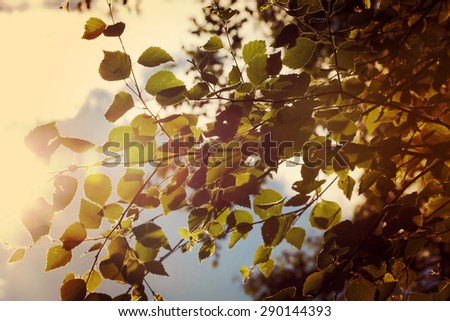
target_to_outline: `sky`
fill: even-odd
[[[36,160],[23,144],[23,136],[37,124],[56,121],[63,135],[81,137],[100,143],[112,126],[104,121],[103,114],[117,92],[123,89],[123,82],[106,82],[99,77],[97,70],[102,57],[102,50],[119,50],[119,44],[116,38],[101,37],[93,41],[81,40],[84,22],[93,15],[108,21],[106,6],[87,12],[67,12],[44,4],[53,1],[6,1],[0,0],[0,27],[2,50],[0,55],[2,116],[0,120],[0,141],[4,153],[0,160],[0,201],[3,206],[0,216],[0,241],[27,246],[31,241],[20,220],[20,214],[35,197],[49,193],[49,174],[45,165]],[[166,265],[170,278],[150,276],[149,282],[168,299],[189,300],[248,300],[241,287],[239,277],[239,266],[251,264],[252,258],[249,254],[261,243],[260,235],[253,235],[230,251],[224,246],[218,268],[211,268],[210,261],[199,264],[195,254],[176,254],[168,260]],[[183,63],[182,45],[196,40],[199,46],[205,41],[189,36],[190,18],[202,13],[201,2],[192,0],[153,0],[142,2],[142,12],[139,16],[134,11],[120,10],[116,19],[125,21],[127,26],[123,38],[127,51],[131,57],[138,57],[148,46],[160,46],[173,55],[178,62]],[[5,264],[11,252],[0,247],[0,300],[57,300],[60,281],[72,266],[44,274],[46,246],[42,245],[30,250],[23,261],[15,264]],[[295,193],[289,188],[299,175],[300,169],[282,167],[270,187],[281,190],[288,196]],[[329,194],[329,198],[340,203],[346,217],[350,217],[352,209],[361,199],[356,197],[349,203],[338,189],[334,187]],[[175,213],[164,224],[171,231],[167,232],[169,239],[177,240],[176,225],[186,218]],[[54,224],[61,227],[74,217],[76,210],[75,206],[68,209],[69,214],[57,218]],[[81,273],[92,258],[82,256],[73,268]],[[309,229],[306,217],[298,223]],[[138,72],[138,79],[144,79],[145,74]],[[289,247],[283,245],[276,253]],[[247,36],[255,38],[254,31]],[[150,105],[157,110],[158,106]]]

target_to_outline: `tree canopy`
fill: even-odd
[[[450,155],[449,70],[449,5],[447,1],[424,0],[362,0],[274,0],[249,2],[233,1],[210,1],[204,7],[204,19],[194,20],[193,33],[199,36],[209,34],[209,40],[185,49],[190,68],[185,80],[173,73],[174,55],[150,43],[140,57],[130,57],[121,36],[126,31],[126,22],[116,21],[109,1],[111,22],[92,17],[85,24],[82,38],[117,37],[117,51],[104,51],[98,74],[106,81],[123,81],[125,86],[105,108],[105,121],[114,123],[133,108],[142,111],[129,124],[113,128],[104,144],[99,147],[84,139],[61,136],[56,123],[43,124],[30,131],[24,142],[38,157],[48,160],[63,147],[76,154],[96,151],[99,160],[90,164],[73,164],[53,177],[54,193],[52,199],[39,198],[22,219],[34,243],[49,233],[53,217],[73,202],[79,203],[79,220],[69,223],[57,242],[48,250],[46,272],[70,264],[74,247],[84,246],[93,263],[80,276],[70,272],[61,283],[61,300],[130,300],[161,299],[165,294],[155,290],[145,279],[148,274],[167,275],[164,265],[170,264],[169,257],[176,252],[195,252],[200,262],[214,255],[219,244],[226,242],[229,250],[252,233],[261,233],[263,243],[252,251],[253,264],[239,269],[244,281],[251,279],[249,287],[256,282],[253,277],[258,269],[262,276],[258,288],[265,287],[282,269],[285,288],[264,292],[271,299],[345,299],[349,300],[448,299],[450,294],[448,251],[450,240],[450,192],[449,177]],[[296,195],[290,198],[266,185],[280,166],[298,165],[298,180],[291,186]],[[342,220],[343,212],[337,200],[326,193],[333,184],[342,189],[342,197],[351,198],[354,190],[368,200],[356,212],[353,220]],[[272,251],[284,241],[292,245],[292,257],[298,258],[300,273],[292,278],[280,266],[281,258],[273,257]],[[297,224],[301,215],[309,215],[310,227],[323,231],[323,239],[314,241],[317,253],[302,261],[309,228]],[[159,222],[179,211],[187,212],[184,226],[178,226],[179,241],[169,240]],[[244,25],[255,22],[269,30],[266,39],[243,40]],[[106,279],[123,285],[123,293],[97,293],[96,289]],[[135,75],[136,68],[150,68],[152,74],[142,84]],[[176,113],[163,117],[149,103],[158,105],[160,110],[174,105]],[[25,255],[25,248],[16,248],[9,262],[17,262]],[[112,180],[105,170],[124,173],[117,183]],[[211,109],[217,111],[205,126],[199,123]],[[355,177],[355,169],[363,170],[362,177]]]

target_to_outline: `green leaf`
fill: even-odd
[[[345,196],[350,200],[352,195],[353,190],[356,183],[354,179],[350,176],[347,176],[343,179],[339,179],[338,183],[338,187],[343,191]]]
[[[269,258],[267,261],[259,264],[259,268],[263,275],[267,278],[269,277],[275,265],[275,261],[273,259]]]
[[[26,249],[24,248],[20,248],[16,250],[15,250],[8,260],[8,263],[13,263],[21,261],[24,257],[26,253]]]
[[[80,207],[79,218],[80,223],[87,229],[98,229],[101,224],[103,213],[103,211],[101,207],[95,204],[84,199],[81,199],[81,203]]]
[[[92,17],[85,23],[84,29],[85,29],[83,34],[82,39],[90,40],[94,39],[98,37],[102,34],[105,29],[107,25],[101,19],[93,17]]]
[[[244,45],[242,52],[243,58],[246,64],[250,64],[248,63],[255,57],[259,55],[264,55],[265,57],[266,51],[266,45],[265,41],[261,40],[253,40]]]
[[[136,238],[136,240],[144,246],[149,248],[156,249],[163,247],[166,249],[170,249],[168,241],[162,229],[157,225],[153,223],[149,222],[135,227],[132,230]]]
[[[71,261],[72,257],[72,252],[65,249],[62,246],[59,245],[52,247],[48,250],[47,255],[47,260],[45,272],[50,271],[54,269],[62,267],[66,265]]]
[[[146,262],[145,265],[146,271],[153,274],[165,276],[169,276],[164,267],[162,263],[158,261],[148,261],[150,262]]]
[[[124,201],[129,203],[133,201],[139,192],[143,185],[144,181],[143,182],[144,171],[139,169],[127,168],[125,173],[123,177],[119,181],[117,188],[117,193],[120,198]]]
[[[228,75],[227,80],[227,85],[230,86],[237,84],[241,80],[240,76],[240,72],[237,66],[235,65],[234,64],[231,70]]]
[[[185,93],[186,98],[190,99],[191,100],[195,100],[200,99],[209,94],[209,88],[206,82],[200,82],[192,87],[190,90]]]
[[[33,202],[33,203],[22,215],[22,221],[25,226],[29,232],[32,238],[34,243],[35,243],[43,236],[48,234],[50,229],[51,224],[54,213],[53,210],[53,206],[49,205],[42,197]]]
[[[213,35],[207,42],[206,44],[202,46],[205,51],[211,52],[215,52],[223,48],[224,47],[223,44],[222,40],[217,35]]]
[[[68,251],[72,250],[74,248],[80,244],[86,239],[87,235],[86,229],[85,228],[81,223],[77,222],[76,222],[67,227],[67,228],[63,234],[60,238],[60,239],[63,243],[63,248]]]
[[[78,186],[78,182],[76,178],[69,176],[64,175],[60,175],[55,178],[54,183],[55,191],[53,194],[53,207],[54,211],[59,211],[64,209],[70,204],[74,197]]]
[[[320,272],[315,272],[311,274],[307,277],[303,286],[303,295],[306,296],[310,295],[313,296],[317,294],[323,287],[327,283],[329,276],[329,274],[323,271],[318,271]]]
[[[168,106],[177,104],[181,102],[186,99],[185,95],[187,91],[186,86],[182,85],[184,86],[179,86],[171,88],[160,90],[156,95],[156,101],[162,106]]]
[[[286,241],[295,247],[299,250],[300,250],[304,241],[305,237],[305,231],[303,228],[297,227],[291,227],[285,236]]]
[[[105,118],[110,122],[114,122],[121,117],[134,106],[134,102],[132,97],[129,93],[122,91],[117,94],[116,94],[113,102],[105,114]]]
[[[118,22],[112,25],[108,25],[104,31],[103,32],[104,36],[109,37],[120,37],[123,33],[125,29],[125,23],[121,22]]]
[[[266,55],[260,55],[253,57],[251,61],[248,63],[247,74],[248,77],[251,82],[256,85],[260,85],[263,81],[269,77],[269,76],[266,70],[267,66],[267,59]]]
[[[91,292],[91,293],[95,291],[101,284],[103,280],[103,279],[100,273],[95,269],[93,269],[91,274],[90,275],[89,279],[86,284],[87,291]],[[86,282],[88,275],[89,277],[89,270],[83,277],[83,278]]]
[[[104,205],[110,196],[112,192],[112,184],[111,180],[107,175],[103,174],[91,174],[85,179],[84,186],[84,191],[87,197],[92,201],[100,205]]]
[[[287,49],[284,57],[282,61],[284,65],[290,68],[295,69],[302,68],[311,58],[315,49],[316,44],[308,38],[303,37],[299,37],[296,41],[295,46]]]
[[[381,174],[381,172],[374,170],[369,170],[361,177],[359,189],[359,194],[365,193],[373,184],[377,181]]]
[[[345,298],[350,301],[373,301],[375,297],[376,287],[373,283],[362,277],[358,277],[349,282],[345,289]]]
[[[201,262],[205,259],[211,256],[215,251],[215,243],[214,241],[209,239],[203,243],[199,250],[198,256],[199,258],[199,262]]]
[[[69,149],[76,153],[82,153],[86,152],[96,146],[94,144],[86,140],[77,138],[61,137],[60,140],[62,144],[63,145]]]
[[[99,69],[99,73],[102,78],[107,81],[114,81],[121,80],[125,79],[129,77],[131,73],[131,60],[128,54],[120,51],[111,52],[107,51],[104,51],[104,57],[100,65]]]
[[[320,229],[326,230],[332,227],[340,222],[342,217],[342,212],[341,207],[337,203],[330,201],[323,200],[319,204],[315,205],[311,212],[310,218],[310,222],[313,227]]]
[[[86,284],[84,280],[76,278],[77,279],[73,279],[66,281],[68,282],[63,283],[60,289],[60,296],[62,301],[83,301],[86,295]]]
[[[165,70],[160,70],[151,76],[148,80],[145,88],[147,92],[154,96],[163,90],[181,86],[185,83],[178,79],[171,71]]]
[[[280,193],[274,190],[270,189],[265,189],[255,196],[253,203],[253,210],[261,219],[265,220],[272,216],[281,214],[281,212],[283,205],[283,198]]]
[[[255,265],[266,262],[269,260],[272,252],[273,247],[266,247],[265,245],[261,245],[255,250],[254,254],[254,258],[253,263]]]
[[[152,46],[145,50],[141,55],[138,60],[138,63],[144,66],[149,67],[155,67],[167,62],[174,61],[174,60],[171,55],[161,48]]]

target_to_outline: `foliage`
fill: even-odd
[[[107,299],[112,297],[93,292],[104,278],[124,285],[124,293],[117,299],[147,300],[146,285],[154,299],[161,300],[144,278],[150,273],[167,275],[164,263],[174,252],[198,251],[199,262],[208,259],[229,235],[229,249],[252,233],[261,233],[263,243],[255,249],[251,266],[240,268],[246,280],[257,266],[266,278],[277,270],[277,260],[272,257],[273,251],[284,239],[299,251],[305,238],[305,229],[297,225],[298,218],[309,213],[311,226],[325,231],[317,258],[317,267],[306,269],[301,281],[289,283],[279,296],[301,294],[301,298],[328,298],[333,295],[351,300],[380,300],[422,297],[446,300],[450,294],[448,269],[434,272],[432,287],[419,286],[422,278],[430,278],[417,261],[426,261],[430,251],[438,246],[448,247],[450,222],[449,153],[449,50],[447,37],[449,8],[445,1],[281,1],[273,0],[260,6],[261,23],[267,23],[273,32],[269,41],[254,39],[242,45],[238,32],[244,22],[235,8],[214,3],[205,8],[206,31],[213,22],[217,29],[189,60],[197,81],[191,86],[167,68],[174,60],[171,54],[151,44],[140,57],[132,58],[123,50],[105,53],[98,70],[105,81],[123,81],[128,89],[117,94],[104,116],[114,123],[134,106],[145,111],[127,125],[114,128],[103,146],[96,148],[105,158],[94,164],[74,164],[55,175],[53,203],[41,198],[22,218],[35,243],[49,232],[54,214],[65,209],[72,201],[79,186],[84,186],[84,196],[80,201],[78,222],[71,223],[60,238],[61,243],[50,248],[47,257],[47,271],[70,263],[73,249],[94,240],[101,241],[90,248],[93,263],[83,276],[67,275],[61,286],[61,299]],[[47,160],[61,146],[81,154],[95,146],[82,139],[62,137],[54,122],[36,127],[24,140],[36,155]],[[294,161],[303,163],[292,189],[298,194],[289,199],[264,185],[280,166]],[[342,196],[351,199],[354,193],[365,194],[369,204],[353,221],[343,220],[340,205],[326,196],[332,183],[342,189]],[[162,107],[186,105],[217,109],[216,118],[205,126],[197,126],[199,114],[175,113],[162,119],[147,106],[151,98]],[[83,38],[90,39],[104,35],[120,38],[126,24],[112,25],[93,17],[86,24]],[[180,241],[173,242],[156,222],[176,211],[187,211],[186,225],[179,229]],[[105,174],[93,173],[101,166],[126,166],[123,176],[116,186]],[[164,68],[153,72],[144,85],[137,82],[133,68]],[[25,253],[18,248],[9,261],[18,261]],[[352,176],[356,167],[365,171],[360,180]],[[162,215],[153,215],[154,208],[162,210]],[[77,180],[86,171],[90,174]]]

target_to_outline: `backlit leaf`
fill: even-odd
[[[248,77],[251,82],[256,85],[260,85],[263,81],[269,77],[269,76],[266,70],[267,64],[267,59],[266,55],[258,55],[254,57],[253,57],[251,61],[248,63],[247,74]]]
[[[27,210],[25,210],[22,216],[22,221],[25,226],[29,232],[33,240],[33,242],[37,242],[41,237],[48,234],[50,229],[51,224],[54,212],[53,211],[53,207],[46,202],[43,198],[39,198],[30,205]]]
[[[72,257],[72,252],[65,249],[62,246],[59,245],[52,247],[48,250],[47,255],[47,260],[46,267],[45,271],[50,271],[54,269],[62,267],[66,265],[71,261]]]
[[[246,64],[247,64],[255,57],[259,55],[265,55],[266,53],[266,45],[265,41],[261,40],[253,40],[244,45],[242,52],[243,58]]]
[[[291,227],[285,236],[286,241],[295,247],[299,250],[300,250],[304,241],[305,237],[305,231],[303,228],[297,227]]]
[[[323,200],[314,207],[311,212],[310,217],[310,222],[313,227],[326,230],[332,227],[340,222],[342,217],[342,212],[341,207],[337,203],[330,201]]]
[[[205,208],[199,208],[192,210],[189,215],[188,221],[189,231],[191,232],[193,231],[201,225],[206,218],[208,214],[208,210]]]
[[[152,46],[145,50],[141,55],[138,60],[138,63],[144,66],[149,67],[154,67],[170,61],[174,61],[174,60],[171,55],[167,53],[163,48],[157,47]]]
[[[208,240],[204,242],[203,243],[201,247],[200,247],[198,255],[199,257],[199,261],[201,262],[205,259],[211,256],[215,251],[215,242],[212,240]]]
[[[129,110],[134,106],[134,102],[132,97],[129,93],[122,91],[117,94],[116,94],[113,102],[105,114],[105,118],[110,122],[114,122],[121,117]]]
[[[80,244],[86,239],[87,235],[86,229],[85,228],[81,223],[77,222],[75,222],[67,227],[67,228],[63,234],[60,238],[60,239],[63,243],[63,248],[68,251],[74,248]]]
[[[101,284],[103,280],[103,279],[100,273],[95,269],[93,269],[91,274],[89,275],[89,270],[84,276],[83,278],[86,282],[88,275],[89,279],[86,284],[87,291],[92,292],[94,292]]]
[[[95,145],[87,140],[76,138],[63,137],[59,139],[63,145],[69,149],[76,153],[83,153],[95,147]]]
[[[76,178],[69,176],[64,175],[60,175],[55,178],[54,183],[55,191],[53,194],[53,207],[54,211],[58,211],[62,210],[68,206],[71,202],[76,192],[78,186],[78,182]]]
[[[281,212],[283,205],[283,198],[280,193],[274,190],[270,189],[265,189],[255,196],[253,203],[253,210],[260,218],[264,220],[272,216],[281,214]]]
[[[110,220],[116,220],[120,218],[124,210],[122,206],[116,203],[106,205],[103,209],[103,216]]]
[[[302,68],[310,60],[315,49],[316,44],[308,38],[303,37],[299,37],[296,41],[294,46],[287,49],[284,57],[282,61],[284,65],[290,68],[295,69]]]
[[[112,191],[112,184],[111,180],[107,175],[103,174],[92,174],[87,176],[84,183],[84,191],[87,197],[92,201],[103,206],[110,196]]]
[[[273,259],[269,258],[267,261],[259,264],[259,268],[262,273],[266,278],[269,277],[275,265],[275,261]]]
[[[193,100],[200,99],[210,93],[209,88],[206,82],[200,82],[192,87],[190,90],[185,93],[185,96],[189,99]]]
[[[207,42],[206,44],[202,46],[205,51],[211,52],[215,52],[223,48],[223,43],[221,39],[217,35],[213,35]]]
[[[131,72],[131,61],[130,57],[126,53],[119,51],[112,52],[108,51],[104,51],[104,57],[100,65],[99,70],[100,75],[104,80],[109,81],[114,81],[121,80],[125,79],[129,77]]]
[[[353,190],[356,183],[354,179],[350,176],[346,175],[343,179],[339,179],[338,183],[338,187],[343,191],[345,196],[350,200],[352,195]]]
[[[136,242],[135,246],[135,250],[137,254],[138,258],[141,262],[145,262],[154,261],[159,253],[159,249],[154,249],[143,246],[140,242]]]
[[[132,230],[135,236],[137,241],[138,241],[144,246],[150,248],[157,249],[161,247],[168,249],[170,248],[168,241],[162,229],[157,225],[153,223],[149,222],[144,224],[136,226]]]
[[[12,254],[8,260],[8,263],[13,263],[21,261],[24,257],[26,252],[26,249],[24,248],[20,248],[16,250],[12,253]]]
[[[182,208],[186,205],[186,192],[184,187],[180,186],[173,188],[171,186],[167,186],[162,192],[160,199],[164,212],[166,215],[172,211]]]
[[[79,216],[80,223],[87,229],[98,229],[101,224],[103,213],[102,208],[95,204],[84,199],[81,199],[81,202]]]
[[[131,126],[138,136],[141,136],[154,137],[156,134],[158,126],[153,117],[150,116],[145,114],[140,114],[133,119],[131,123]]]
[[[368,170],[362,177],[360,183],[359,190],[359,194],[365,193],[377,180],[380,177],[381,173],[381,172],[374,170]]]
[[[55,139],[59,137],[59,132],[54,121],[50,123],[44,124],[36,127],[28,133],[24,140],[26,145],[34,154],[38,155],[42,155],[46,153],[46,151],[50,149],[51,143],[55,141]]]
[[[131,202],[137,195],[141,189],[144,182],[143,179],[144,171],[137,169],[128,168],[125,173],[123,177],[119,181],[117,188],[117,193],[119,197],[123,200],[127,202]]]
[[[273,247],[266,247],[265,245],[261,245],[255,250],[254,254],[254,258],[253,263],[255,265],[262,263],[263,263],[269,260],[272,252]]]
[[[94,39],[98,37],[102,34],[105,29],[107,25],[101,19],[93,17],[91,17],[85,24],[84,28],[85,30],[82,39],[90,40]]]
[[[165,70],[160,70],[151,76],[148,80],[145,88],[147,92],[154,96],[158,93],[163,90],[181,86],[185,83],[178,79],[171,71]]]

